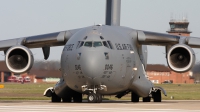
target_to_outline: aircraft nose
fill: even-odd
[[[103,61],[102,58],[103,55],[100,55],[100,53],[93,51],[87,51],[89,52],[85,52],[82,56],[81,58],[83,59],[81,59],[82,63],[82,70],[85,76],[91,79],[95,79],[99,73],[100,66],[104,63],[101,62]]]

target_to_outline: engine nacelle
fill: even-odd
[[[23,73],[29,71],[32,67],[34,60],[32,53],[27,47],[19,45],[15,46],[14,46],[7,50],[5,60],[7,66],[9,70],[13,72],[14,73]]]
[[[184,44],[177,44],[173,46],[169,49],[167,56],[167,59],[168,65],[173,71],[180,72],[184,72],[188,71],[192,68],[194,64],[196,59],[195,60],[195,55],[193,49],[188,46]]]

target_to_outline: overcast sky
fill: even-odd
[[[0,39],[3,40],[13,38],[23,37],[54,32],[89,26],[96,24],[105,24],[105,0],[0,0]],[[126,26],[135,29],[145,30],[164,33],[169,29],[169,23],[171,15],[173,14],[173,18],[177,19],[181,19],[186,14],[190,23],[189,28],[193,33],[190,35],[193,36],[200,37],[200,0],[122,0],[121,13],[121,26]],[[148,63],[153,64],[166,64],[165,53],[164,47],[148,47]],[[55,47],[51,49],[51,54],[49,60],[60,60],[60,55],[63,47]],[[36,60],[43,60],[42,49],[32,49],[33,53]],[[200,50],[194,50],[197,56],[197,62],[200,61]],[[0,60],[4,60],[3,52],[0,52]]]

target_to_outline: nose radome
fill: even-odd
[[[95,79],[97,77],[98,73],[98,69],[100,68],[99,65],[101,64],[99,64],[102,60],[102,54],[101,56],[98,52],[92,51],[87,51],[89,52],[85,52],[82,56],[81,58],[82,64],[82,70],[85,76],[91,79]]]

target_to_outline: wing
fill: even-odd
[[[34,48],[45,47],[58,46],[65,45],[65,44],[71,36],[75,33],[81,29],[72,29],[74,30],[70,30],[58,32],[46,34],[33,36],[18,38],[14,39],[4,40],[0,41],[0,50],[3,51],[8,51],[6,50],[13,46],[17,45],[21,45],[25,46],[29,48]]]
[[[196,59],[195,58],[195,54],[192,48],[200,48],[200,38],[194,37],[185,37],[183,36],[166,34],[153,32],[136,30],[133,34],[134,34],[135,37],[137,35],[138,44],[143,45],[153,45],[166,46],[166,57],[168,65],[173,71],[180,72],[185,72],[190,70],[194,65]]]
[[[142,31],[138,30],[137,32],[137,36],[139,44],[146,45],[157,45],[164,46],[178,44],[178,43],[185,44],[193,48],[200,48],[200,38],[194,37],[187,37],[175,35],[166,34],[162,33],[151,32],[147,31]]]
[[[34,62],[33,54],[32,53],[29,49],[30,48],[37,48],[42,47],[43,52],[45,61],[48,58],[50,54],[50,47],[53,46],[58,46],[65,45],[69,38],[78,31],[81,29],[76,29],[72,30],[64,31],[52,33],[40,35],[25,37],[13,39],[5,40],[0,41],[0,50],[5,52],[5,61],[8,68],[8,69],[14,73],[18,73],[18,74],[26,72],[30,70],[31,69]]]

